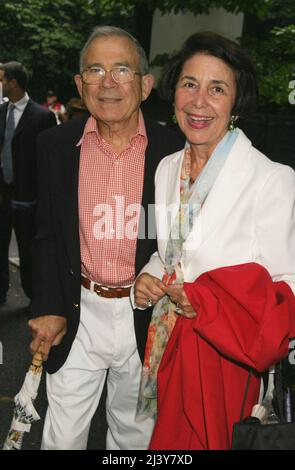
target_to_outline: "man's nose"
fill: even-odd
[[[102,80],[102,85],[107,88],[109,88],[117,86],[117,83],[113,78],[110,70],[105,70],[105,74]]]

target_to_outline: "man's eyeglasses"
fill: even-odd
[[[92,85],[100,83],[105,77],[107,72],[110,72],[112,79],[117,83],[122,84],[127,83],[133,81],[136,75],[142,75],[138,72],[133,70],[126,66],[120,66],[114,67],[110,70],[106,70],[102,67],[93,65],[85,69],[81,74],[83,82],[86,84]]]

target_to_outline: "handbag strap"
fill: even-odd
[[[281,361],[275,365],[275,379],[276,381],[274,389],[275,389],[277,408],[278,415],[281,422],[286,422],[283,406],[284,401],[283,392],[282,365],[282,361]],[[244,417],[245,406],[250,384],[251,378],[253,374],[253,369],[250,369],[245,389],[242,405],[240,417],[240,421],[242,421]],[[268,386],[269,378],[269,370],[262,375],[262,377],[264,384],[264,396],[266,395]]]
[[[276,363],[275,372],[275,393],[277,409],[277,412],[281,422],[286,422],[286,420],[284,412],[284,401],[283,374],[282,369],[283,365],[282,361],[277,364]]]
[[[241,411],[240,420],[241,421],[243,420],[245,408],[246,401],[248,393],[250,383],[252,375],[253,375],[253,371],[251,368],[248,375],[248,377],[244,394]]]

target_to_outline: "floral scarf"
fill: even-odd
[[[227,133],[219,143],[194,183],[190,185],[191,158],[189,145],[185,146],[180,178],[180,203],[178,212],[172,225],[165,253],[164,275],[162,281],[168,285],[176,283],[183,284],[184,278],[181,263],[184,242],[193,228],[193,223],[224,164],[237,136],[237,130]],[[148,332],[141,382],[137,411],[137,419],[142,415],[156,418],[157,410],[157,372],[166,346],[178,316],[175,311],[176,306],[167,295],[157,302],[154,308]]]

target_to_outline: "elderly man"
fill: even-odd
[[[34,244],[33,259],[34,296],[30,326],[34,336],[30,351],[35,352],[41,344],[47,372],[47,389],[49,405],[44,428],[42,449],[85,449],[91,420],[99,402],[104,383],[107,377],[107,449],[144,449],[148,446],[153,426],[151,419],[137,423],[135,418],[141,371],[141,363],[139,355],[143,356],[150,313],[135,310],[133,314],[129,296],[131,283],[156,249],[155,237],[147,237],[154,198],[154,175],[159,159],[181,148],[183,140],[167,129],[143,117],[140,107],[141,102],[149,97],[154,78],[149,74],[145,53],[135,38],[123,30],[115,27],[96,27],[80,54],[80,74],[75,76],[77,88],[91,115],[76,119],[43,134],[39,140],[40,186],[40,199],[37,218],[38,229]],[[140,229],[139,219],[145,223],[145,231]]]
[[[28,77],[25,69],[20,62],[11,61],[0,66],[0,79],[3,89],[3,94],[10,100],[0,105],[0,159],[1,163],[0,172],[0,250],[0,305],[6,302],[7,293],[9,288],[9,270],[8,253],[12,230],[14,228],[18,247],[20,262],[20,273],[23,290],[28,298],[32,299],[31,242],[34,234],[35,226],[34,222],[37,194],[36,153],[35,147],[37,135],[43,130],[55,126],[56,122],[53,114],[36,103],[29,97],[26,91]]]

